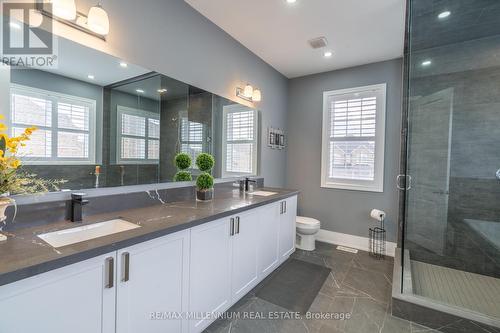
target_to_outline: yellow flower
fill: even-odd
[[[16,138],[10,138],[6,140],[6,144],[7,148],[12,149],[16,149],[18,144],[18,140],[17,142]]]
[[[10,167],[14,168],[15,169],[19,168],[20,165],[21,167],[21,162],[17,159],[12,159],[10,162]]]
[[[33,131],[35,131],[38,129],[35,127],[29,127],[25,129],[24,134],[28,136],[32,135]]]
[[[8,128],[5,124],[1,123],[0,124],[0,130],[1,132],[5,132]]]
[[[5,118],[1,113],[0,116],[0,120],[3,120]]]

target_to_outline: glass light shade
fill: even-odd
[[[247,84],[244,89],[243,94],[244,96],[248,98],[252,98],[254,90],[252,86],[249,84]]]
[[[58,17],[63,19],[70,20],[74,20],[76,17],[76,7],[75,0],[52,0],[52,6],[53,14]]]
[[[42,24],[43,20],[43,16],[42,15],[39,11],[33,10],[30,9],[29,14],[29,23],[30,27],[38,27]]]
[[[87,22],[89,29],[98,34],[103,35],[107,35],[109,32],[109,20],[107,12],[103,8],[99,6],[94,6],[89,10]]]
[[[259,89],[255,89],[253,92],[252,99],[252,101],[256,102],[260,102],[262,98],[261,91]]]

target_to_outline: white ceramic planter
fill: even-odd
[[[0,223],[5,221],[6,219],[6,217],[5,212],[7,208],[12,202],[12,200],[7,196],[9,195],[1,195],[0,198]],[[0,233],[0,242],[8,240],[6,239],[8,238],[4,235]]]

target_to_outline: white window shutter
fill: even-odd
[[[353,189],[383,192],[383,170],[385,127],[385,84],[379,85],[326,92],[324,94],[323,129],[322,167],[322,186],[344,189]]]
[[[256,167],[257,163],[257,111],[239,106],[230,106],[225,109],[224,116],[224,131],[223,172],[224,176],[253,175],[257,173]]]
[[[28,127],[38,127],[24,147],[20,148],[20,154],[25,164],[95,164],[95,126],[95,101],[86,99],[19,85],[11,85],[11,115],[10,119],[13,135],[19,135]]]

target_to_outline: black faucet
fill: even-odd
[[[82,214],[83,206],[87,204],[88,204],[89,201],[82,198],[87,194],[83,193],[72,193],[71,196],[72,200],[71,201],[71,221],[74,222],[82,222]]]
[[[244,188],[245,192],[248,192],[249,190],[249,184],[250,182],[254,183],[258,183],[257,182],[256,180],[251,180],[250,178],[246,177],[244,181]]]

